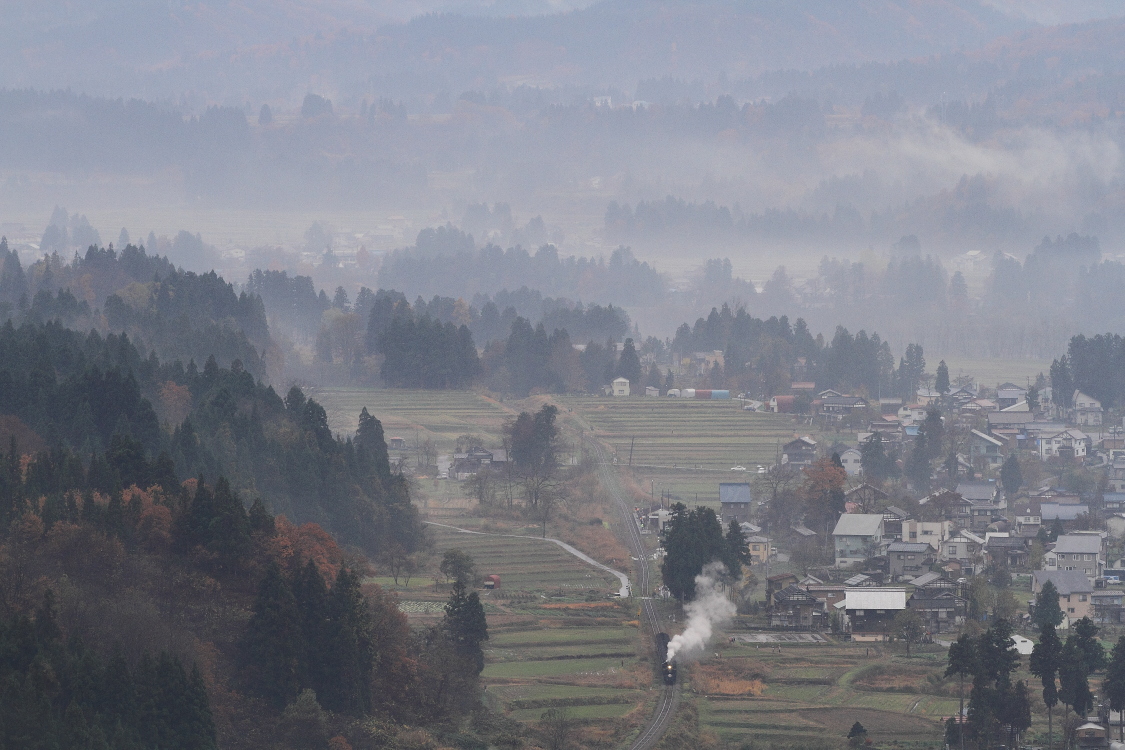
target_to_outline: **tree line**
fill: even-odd
[[[197,666],[186,671],[181,661],[171,653],[145,654],[132,666],[118,650],[105,657],[76,637],[67,639],[58,624],[53,592],[48,590],[35,614],[13,613],[0,622],[0,731],[0,742],[4,747],[43,750],[56,747],[75,748],[121,748],[125,750],[212,750],[219,747],[205,683]]]
[[[265,376],[264,354],[272,346],[262,299],[252,293],[237,291],[213,271],[201,274],[177,269],[164,257],[147,254],[144,247],[128,244],[119,249],[91,244],[83,256],[76,253],[70,261],[53,252],[24,269],[16,252],[9,250],[6,239],[0,238],[0,320],[37,324],[58,320],[71,327],[126,333],[160,357],[203,360],[212,355],[227,364],[237,359],[256,376]]]
[[[382,560],[400,562],[421,549],[425,539],[404,478],[390,470],[381,423],[364,411],[356,436],[334,437],[322,406],[295,387],[283,398],[235,363],[223,369],[210,357],[200,371],[192,361],[163,363],[153,355],[144,358],[126,335],[82,335],[55,324],[13,326],[10,321],[0,328],[0,415],[13,415],[22,450],[37,456],[33,480],[44,486],[58,486],[60,476],[74,477],[75,487],[108,490],[127,482],[171,481],[168,477],[227,476],[235,489],[269,498],[272,510],[299,521],[315,520]]]

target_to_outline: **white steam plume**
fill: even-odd
[[[686,629],[671,639],[668,645],[666,661],[670,661],[678,656],[681,661],[694,659],[701,655],[705,649],[715,627],[724,624],[732,618],[736,612],[736,607],[723,593],[718,584],[722,575],[726,573],[726,568],[721,562],[713,561],[705,566],[700,574],[695,577],[696,597],[684,607],[688,616]]]

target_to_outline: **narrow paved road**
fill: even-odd
[[[589,440],[589,444],[598,458],[600,476],[603,485],[611,495],[624,524],[626,539],[636,563],[636,577],[637,585],[633,593],[641,598],[641,609],[650,645],[654,642],[654,636],[663,629],[659,615],[652,603],[654,584],[646,551],[631,505],[623,488],[617,471],[606,454],[604,448],[595,440]],[[675,715],[680,699],[680,685],[678,681],[674,686],[661,686],[661,694],[652,717],[629,746],[629,750],[650,750],[658,743]]]

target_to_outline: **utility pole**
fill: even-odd
[[[630,467],[632,466],[633,454],[633,449],[635,442],[635,435],[631,439],[630,450],[629,455],[629,459],[628,463]]]

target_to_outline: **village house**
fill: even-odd
[[[889,506],[883,510],[883,535],[886,540],[891,541],[903,541],[903,532],[902,528],[903,522],[909,519],[909,514],[905,511],[895,506]]]
[[[880,588],[879,587],[847,589],[843,608],[846,614],[848,630],[854,634],[890,634],[892,626],[895,615],[906,608],[906,590],[901,588]]]
[[[974,503],[971,507],[971,528],[975,531],[984,531],[992,524],[1004,518],[1001,508],[996,505],[989,503]]]
[[[1001,410],[1014,406],[1026,401],[1027,390],[1017,385],[1010,383],[1005,383],[997,387],[997,396],[996,400],[998,405]]]
[[[828,422],[842,422],[847,416],[855,412],[865,410],[868,405],[866,400],[857,396],[831,396],[818,398],[818,413]]]
[[[747,547],[752,564],[764,564],[770,559],[772,552],[770,540],[766,537],[758,535],[754,535],[747,538]]]
[[[816,598],[794,583],[781,590],[774,593],[772,606],[770,610],[770,627],[793,629],[810,629],[823,627],[824,611],[824,602]]]
[[[1093,619],[1099,623],[1120,625],[1125,621],[1125,608],[1123,608],[1123,599],[1125,599],[1125,593],[1120,590],[1106,589],[1096,589],[1091,595],[1094,609]]]
[[[728,524],[732,520],[740,523],[751,519],[752,513],[752,495],[750,483],[720,483],[719,487],[720,509],[720,518],[724,525]]]
[[[820,600],[823,604],[822,609],[827,613],[831,613],[837,611],[837,605],[844,601],[848,587],[842,584],[827,584],[805,583],[802,586],[806,592]]]
[[[940,550],[941,544],[945,541],[952,529],[952,523],[948,521],[928,521],[906,520],[901,523],[902,533],[901,541],[910,542],[920,542],[929,544],[936,552]]]
[[[613,380],[611,386],[613,397],[626,397],[630,395],[630,383],[628,379],[623,377],[620,377]]]
[[[449,475],[459,481],[463,481],[479,473],[482,468],[491,468],[495,465],[500,465],[505,463],[507,459],[507,453],[504,449],[489,450],[482,447],[476,446],[463,453],[454,453]]]
[[[1109,469],[1107,478],[1108,482],[1107,490],[1116,493],[1125,493],[1125,455],[1117,455],[1113,459]]]
[[[969,457],[972,467],[982,469],[994,469],[1002,465],[1004,458],[1003,452],[1006,443],[1002,440],[974,429],[970,431],[969,446],[970,451]]]
[[[895,541],[887,546],[888,573],[892,580],[897,581],[905,577],[915,577],[929,571],[930,566],[934,560],[934,551],[928,544],[915,542],[899,542]]]
[[[782,448],[781,463],[797,467],[811,466],[816,459],[816,441],[808,436],[801,436],[785,444]]]
[[[937,513],[944,519],[951,522],[955,526],[966,527],[971,524],[973,502],[954,491],[946,489],[940,489],[918,500],[920,505],[935,508]]]
[[[839,454],[841,462],[846,472],[849,477],[859,475],[862,471],[862,458],[860,450],[856,448],[849,448]]]
[[[971,570],[973,565],[978,561],[985,543],[984,539],[966,530],[961,530],[952,534],[941,546],[942,553],[940,556],[942,560],[959,562],[963,569],[967,567]]]
[[[1002,487],[994,481],[963,481],[958,484],[956,491],[964,498],[978,504],[989,503],[996,504],[1003,508],[1007,507],[1003,500]]]
[[[1102,536],[1095,533],[1084,533],[1082,534],[1068,534],[1058,537],[1052,548],[1045,553],[1043,567],[1045,571],[1078,571],[1092,579],[1102,576],[1105,565]]]
[[[1118,512],[1125,512],[1125,493],[1115,492],[1103,492],[1103,505],[1104,511],[1113,513]]]
[[[984,547],[985,556],[995,565],[1006,566],[1010,568],[1024,568],[1028,565],[1030,554],[1026,541],[1021,537],[990,535]]]
[[[1042,523],[1052,527],[1056,521],[1061,524],[1064,529],[1073,529],[1077,524],[1078,518],[1088,515],[1089,511],[1088,505],[1084,504],[1047,502],[1040,503]]]
[[[767,608],[772,610],[775,594],[788,586],[792,584],[796,584],[799,580],[796,574],[788,572],[767,577],[766,582],[766,604]]]
[[[946,395],[945,400],[952,405],[954,409],[960,409],[978,399],[978,393],[971,385],[954,389]]]
[[[839,568],[862,562],[876,553],[883,539],[883,516],[879,514],[842,514],[833,532],[835,552],[835,566]]]
[[[927,406],[923,404],[915,403],[902,406],[898,411],[898,416],[902,425],[911,425],[918,424],[924,421],[926,417]]]
[[[997,434],[1000,430],[1010,429],[1018,431],[1024,429],[1036,420],[1034,416],[1031,412],[1009,412],[998,411],[987,413],[988,432],[991,434]]]
[[[1075,460],[1084,458],[1087,454],[1088,437],[1082,431],[1072,428],[1068,428],[1061,431],[1041,434],[1036,440],[1036,444],[1041,460],[1046,460],[1053,457]]]
[[[888,497],[887,493],[867,483],[863,483],[845,492],[845,503],[848,508],[862,513],[873,512],[886,502]]]
[[[1090,580],[1082,571],[1044,571],[1034,571],[1032,579],[1032,594],[1037,595],[1048,580],[1052,582],[1059,594],[1059,604],[1067,618],[1064,622],[1065,627],[1077,620],[1094,614],[1092,595],[1095,589]]]
[[[1022,502],[1014,509],[1015,529],[1017,535],[1026,538],[1033,538],[1037,536],[1042,524],[1041,510],[1039,503],[1029,502]]]
[[[1102,423],[1103,411],[1101,402],[1094,398],[1080,391],[1075,391],[1073,399],[1074,422],[1079,425],[1086,426],[1100,426]]]
[[[935,633],[955,631],[964,623],[968,608],[967,601],[956,593],[953,581],[943,580],[937,574],[931,574],[937,579],[928,581],[929,575],[915,580],[915,589],[907,602],[907,608],[917,612],[922,619],[928,632]]]

